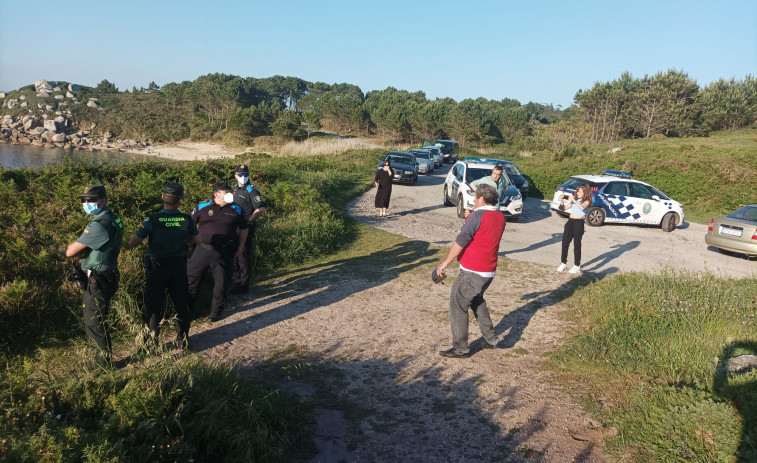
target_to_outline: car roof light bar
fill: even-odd
[[[627,172],[614,170],[609,170],[609,169],[604,171],[604,174],[607,175],[623,178],[627,178],[629,179],[631,178],[631,174]]]

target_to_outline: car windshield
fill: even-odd
[[[407,156],[397,155],[389,155],[385,158],[391,162],[392,163],[412,164],[411,158]]]
[[[670,200],[670,198],[668,197],[663,193],[654,187],[650,186],[652,185],[647,185],[647,188],[655,195],[656,195],[661,199],[666,200]]]
[[[466,182],[471,182],[477,180],[486,176],[491,175],[493,169],[477,168],[468,168],[466,172]]]
[[[431,155],[429,151],[422,150],[424,151],[418,150],[420,151],[411,151],[414,155],[415,153],[416,158],[420,158],[425,159],[427,160],[431,158]]]
[[[730,218],[745,220],[752,221],[757,221],[757,206],[753,206],[745,206],[735,211],[726,217]]]

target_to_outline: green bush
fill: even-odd
[[[61,251],[81,234],[88,221],[80,206],[78,195],[87,183],[100,183],[106,186],[109,206],[123,219],[126,229],[119,266],[122,274],[121,286],[113,302],[112,321],[119,331],[132,333],[141,326],[140,306],[143,277],[140,261],[145,252],[144,246],[131,250],[125,244],[147,215],[161,210],[160,195],[164,183],[181,182],[187,192],[180,209],[189,213],[199,202],[210,198],[212,185],[217,182],[233,180],[233,165],[242,162],[251,163],[251,182],[258,186],[268,207],[266,214],[259,219],[254,265],[256,273],[296,263],[331,252],[353,239],[354,232],[342,215],[336,215],[332,210],[369,187],[377,154],[368,150],[332,156],[316,156],[308,158],[278,158],[252,154],[243,158],[192,162],[139,161],[122,164],[75,164],[68,160],[61,165],[41,168],[0,169],[0,200],[6,205],[0,213],[0,220],[11,225],[0,229],[0,323],[4,328],[0,338],[0,353],[31,346],[41,338],[80,331],[71,327],[78,320],[79,290],[66,280],[75,261],[64,258]]]
[[[64,379],[35,375],[32,363],[17,360],[2,371],[3,386],[0,398],[0,458],[4,461],[60,461],[64,462],[141,461],[289,461],[298,450],[297,441],[305,423],[304,410],[296,399],[286,397],[271,387],[246,379],[233,367],[206,364],[189,358],[177,361],[164,355],[151,364],[118,372],[82,372],[70,374]]]

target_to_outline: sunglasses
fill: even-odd
[[[94,203],[98,202],[100,198],[83,198],[85,197],[81,198],[81,203]]]

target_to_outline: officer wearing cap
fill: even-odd
[[[162,311],[167,290],[175,307],[177,319],[176,328],[176,340],[179,347],[189,349],[188,335],[190,323],[188,299],[187,264],[187,243],[196,244],[201,241],[195,221],[187,214],[181,213],[178,208],[184,195],[183,185],[176,183],[167,183],[161,196],[163,207],[161,211],[146,218],[139,229],[130,237],[129,246],[133,248],[137,246],[149,237],[148,252],[144,260],[146,280],[144,292],[144,310],[143,319],[149,330],[149,341],[157,344],[159,337],[159,326],[162,319]]]
[[[88,185],[80,196],[82,207],[86,214],[93,216],[91,221],[83,231],[82,235],[74,242],[69,244],[65,252],[67,257],[81,257],[81,269],[86,273],[86,282],[83,289],[83,308],[85,331],[89,339],[95,344],[94,353],[95,364],[108,367],[111,363],[111,340],[107,319],[111,299],[116,292],[120,281],[120,274],[118,270],[118,259],[123,237],[123,223],[111,210],[107,205],[105,186],[99,185]]]
[[[249,227],[247,237],[244,243],[244,250],[240,258],[234,260],[234,269],[232,279],[232,293],[243,294],[248,292],[251,262],[251,252],[252,244],[256,228],[256,221],[266,210],[266,208],[259,191],[249,180],[249,169],[247,165],[240,165],[235,168],[235,174],[236,184],[234,189],[233,202],[238,205],[243,209],[244,217],[249,222]]]
[[[190,213],[196,223],[202,238],[189,261],[187,272],[190,309],[193,309],[194,301],[206,269],[210,267],[214,282],[211,310],[209,320],[213,322],[218,321],[224,308],[226,296],[231,284],[232,268],[234,258],[239,258],[243,252],[249,226],[241,208],[233,202],[232,186],[225,182],[220,182],[213,185],[213,199],[201,203]]]

